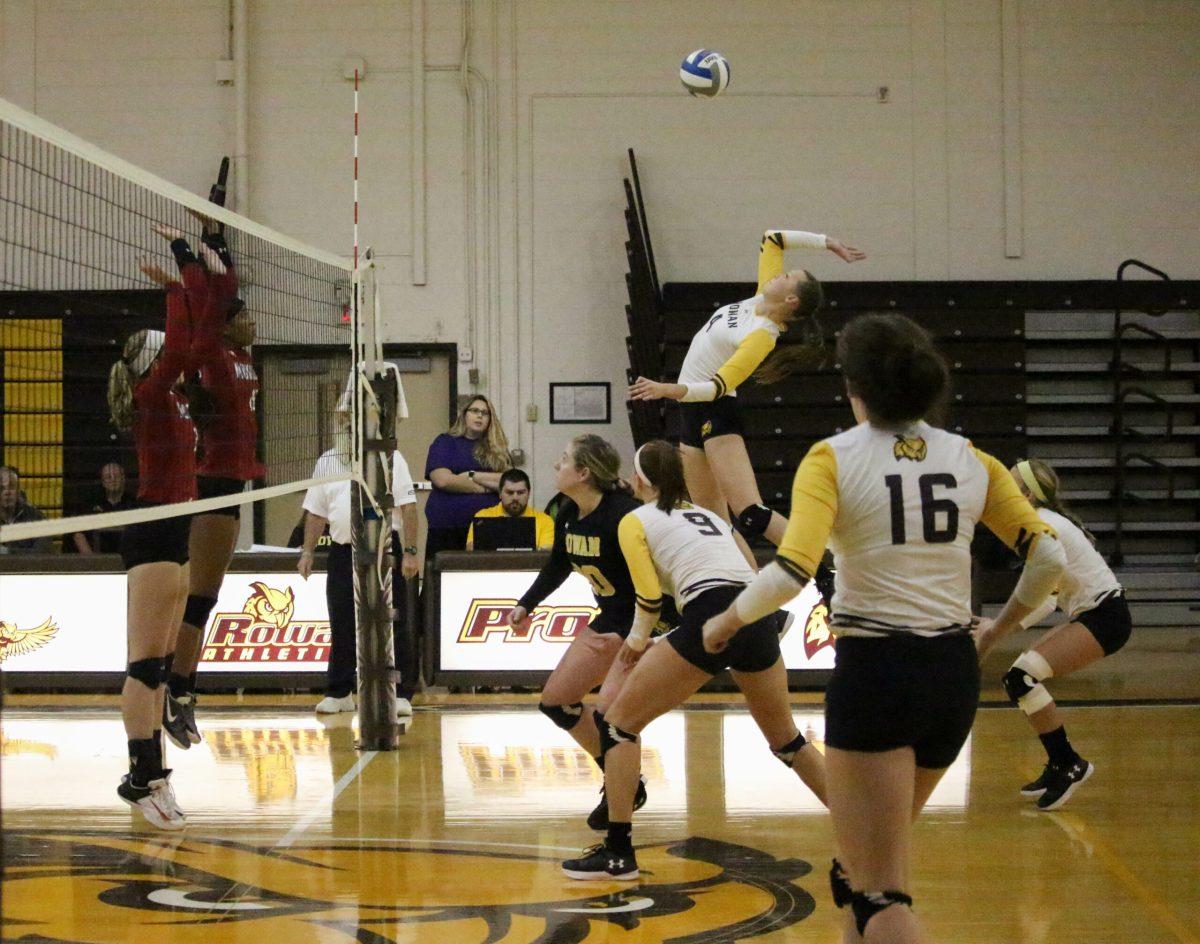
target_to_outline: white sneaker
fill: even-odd
[[[413,709],[409,700],[402,697],[397,697],[396,702],[396,717],[397,721],[403,721],[411,718],[413,714]]]
[[[179,808],[168,781],[169,771],[163,778],[150,781],[146,787],[139,787],[133,784],[129,775],[125,775],[117,790],[119,797],[131,807],[141,813],[148,822],[157,828],[167,830],[182,830],[187,824],[186,817]]]
[[[336,698],[332,696],[325,696],[315,707],[316,712],[322,714],[334,714],[348,712],[354,712],[356,709],[355,699],[353,694],[349,694],[341,698]]]

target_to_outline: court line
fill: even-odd
[[[337,836],[329,839],[330,843],[356,843],[385,845],[402,843],[435,846],[493,847],[517,849],[542,850],[569,853],[578,853],[579,846],[565,847],[553,846],[542,844],[524,844],[518,843],[485,841],[470,839],[437,839],[418,837],[397,837],[396,838]]]
[[[1055,811],[1045,815],[1072,838],[1087,845],[1109,872],[1151,915],[1159,925],[1171,934],[1182,944],[1200,944],[1200,938],[1196,937],[1163,900],[1150,889],[1094,829],[1076,813]],[[1033,770],[1026,770],[1027,775],[1032,779],[1034,775]]]
[[[326,800],[315,806],[273,847],[277,849],[287,849],[321,816],[327,812],[331,813],[333,805],[342,792],[353,782],[377,754],[377,751],[366,751],[356,762],[335,784]]]

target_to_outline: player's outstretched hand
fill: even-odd
[[[156,264],[148,260],[146,260],[139,264],[140,271],[152,281],[161,286],[166,287],[176,279]]]
[[[833,237],[827,237],[826,242],[827,248],[846,262],[851,263],[856,261],[860,261],[866,258],[866,254],[855,247],[846,245],[840,240]]]
[[[159,223],[153,223],[151,226],[152,231],[169,241],[186,238],[185,234],[179,229]]]
[[[650,401],[660,399],[666,396],[666,388],[671,385],[650,380],[639,376],[635,382],[629,387],[629,399],[637,401]]]
[[[729,641],[737,632],[740,627],[734,610],[731,608],[705,622],[702,632],[704,649],[710,653],[719,653],[727,647]]]

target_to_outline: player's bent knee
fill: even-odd
[[[622,743],[640,743],[639,734],[626,731],[609,722],[604,715],[597,713],[595,718],[600,740],[602,758],[613,748]]]
[[[1020,655],[1002,678],[1002,684],[1010,700],[1028,715],[1032,715],[1050,705],[1054,700],[1041,681],[1053,674],[1050,666],[1040,654],[1030,651]]]
[[[207,626],[210,615],[218,600],[214,597],[189,594],[186,603],[183,618],[184,623],[203,631]]]
[[[771,753],[787,767],[791,769],[796,754],[804,747],[807,742],[803,734],[797,733],[796,737],[778,749],[771,748]]]
[[[582,701],[567,705],[548,705],[544,703],[539,703],[538,709],[551,720],[556,726],[565,731],[570,731],[579,723],[583,716],[584,708]]]
[[[913,899],[905,893],[893,890],[875,892],[852,892],[851,903],[858,933],[864,935],[868,923],[874,916],[890,907],[897,904],[912,908]]]
[[[139,682],[152,691],[156,691],[162,683],[163,658],[159,657],[153,657],[134,661],[127,664],[126,676]]]
[[[763,504],[751,504],[736,514],[733,524],[736,530],[744,537],[749,539],[763,536],[771,523],[773,512]]]
[[[835,907],[840,909],[852,903],[853,891],[848,877],[839,860],[833,857],[829,875],[831,893]]]

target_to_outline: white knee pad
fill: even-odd
[[[1036,713],[1052,703],[1053,698],[1043,684],[1044,680],[1053,677],[1053,669],[1044,657],[1035,651],[1030,650],[1023,653],[1017,658],[1003,680],[1004,686],[1010,697],[1027,716]]]

